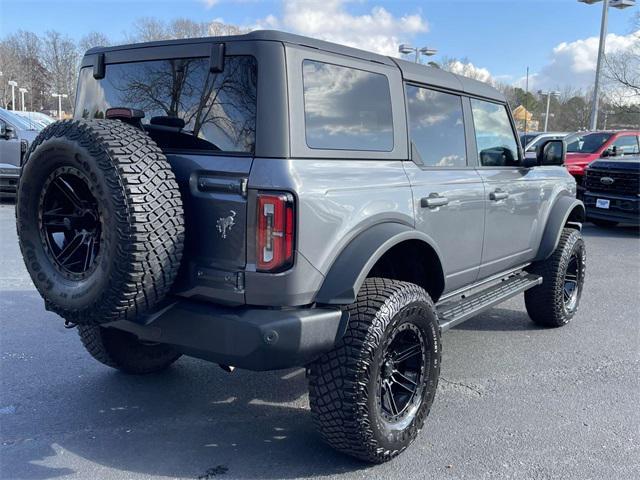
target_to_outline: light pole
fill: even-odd
[[[26,111],[25,104],[25,93],[29,92],[28,91],[26,88],[22,87],[18,89],[21,94],[21,97],[22,111]]]
[[[556,96],[557,98],[560,94],[560,92],[556,91],[546,91],[539,90],[538,93],[542,96],[547,95],[546,112],[544,126],[544,132],[547,132],[548,124],[548,120],[550,112],[550,100],[551,96]]]
[[[635,5],[635,0],[578,0],[580,3],[593,4],[603,1],[603,7],[602,12],[600,33],[598,53],[592,105],[592,110],[590,120],[590,130],[597,130],[600,74],[602,62],[604,55],[606,39],[607,29],[608,10],[609,6],[620,9],[630,7]]]
[[[58,118],[61,119],[62,119],[62,112],[61,108],[62,102],[62,98],[67,98],[67,94],[61,94],[55,93],[51,95],[58,98]]]
[[[15,110],[15,87],[19,86],[18,85],[16,81],[11,80],[7,83],[11,86],[12,92],[12,110],[16,111]]]
[[[431,56],[435,55],[438,50],[426,47],[419,48],[413,47],[408,44],[400,44],[398,49],[399,53],[404,54],[408,54],[415,53],[415,63],[420,63],[420,55]]]

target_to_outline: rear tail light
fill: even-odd
[[[293,263],[295,232],[294,200],[292,195],[287,193],[267,192],[257,194],[256,265],[258,271],[269,272],[277,272],[285,270],[291,267]]]

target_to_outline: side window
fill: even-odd
[[[513,166],[519,165],[519,156],[517,143],[505,105],[498,104],[476,99],[471,99],[471,103],[474,122],[477,147],[481,165],[494,167]]]
[[[640,149],[638,143],[637,137],[634,135],[628,135],[624,136],[621,136],[614,141],[612,145],[614,147],[616,147],[616,155],[627,155],[636,154],[640,153]]]
[[[390,90],[387,78],[381,74],[316,61],[304,60],[303,65],[303,77],[306,142],[309,148],[320,149],[380,151],[393,151],[393,126]]]
[[[406,86],[409,119],[410,139],[412,143],[412,155],[417,153],[425,166],[444,167],[462,167],[467,165],[462,100],[460,96],[432,90],[411,85]]]

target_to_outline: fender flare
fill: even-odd
[[[442,258],[438,249],[433,241],[426,235],[405,224],[397,223],[381,223],[373,226],[356,236],[340,253],[329,270],[317,295],[315,301],[321,304],[334,304],[345,305],[353,303],[356,299],[357,294],[368,274],[379,259],[392,247],[404,241],[411,240],[419,240],[424,242],[435,251],[438,259]]]
[[[546,259],[551,255],[558,245],[563,228],[569,223],[580,231],[582,226],[581,222],[585,219],[585,208],[583,202],[572,196],[565,195],[558,198],[552,207],[549,214],[537,254],[533,261],[540,261]],[[577,221],[569,221],[575,211],[577,216]]]

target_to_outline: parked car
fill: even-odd
[[[226,369],[269,370],[303,366],[308,370],[311,414],[324,439],[336,449],[371,462],[385,462],[405,450],[421,429],[436,394],[441,362],[441,332],[523,291],[527,311],[535,323],[552,328],[567,324],[576,315],[585,276],[585,247],[580,233],[585,207],[575,197],[576,183],[564,167],[564,142],[548,141],[533,160],[524,157],[505,97],[489,85],[437,69],[322,41],[279,32],[259,31],[240,36],[175,40],[88,50],[81,62],[74,119],[47,126],[30,149],[24,167],[16,210],[19,241],[26,266],[47,307],[77,329],[85,349],[97,360],[113,368],[139,374],[163,370],[184,354],[218,363]]]
[[[541,132],[530,132],[526,133],[520,133],[519,136],[521,145],[524,147],[530,142],[541,134]]]
[[[584,185],[585,190],[584,199],[588,219],[597,225],[604,227],[612,227],[620,223],[624,223],[636,225],[640,225],[640,156],[631,156],[633,157],[599,159],[591,163],[586,170]]]
[[[12,112],[4,109],[0,109],[0,198],[15,196],[21,169],[21,165],[22,159],[28,147],[38,134],[39,130],[35,128],[35,125],[24,121],[23,119]]]
[[[579,132],[564,138],[567,145],[566,165],[568,170],[575,178],[578,186],[578,193],[581,197],[584,190],[583,179],[586,167],[592,162],[601,158],[640,154],[640,131],[628,130],[624,131],[609,131]]]
[[[48,115],[38,112],[20,111],[16,111],[12,112],[19,116],[28,120],[28,122],[32,122],[37,126],[35,127],[41,129],[55,122],[56,120]]]
[[[543,144],[548,140],[560,140],[566,137],[570,132],[545,132],[547,133],[542,133],[530,139],[527,144],[522,144],[525,151],[525,155],[529,155],[535,157],[537,147]]]

